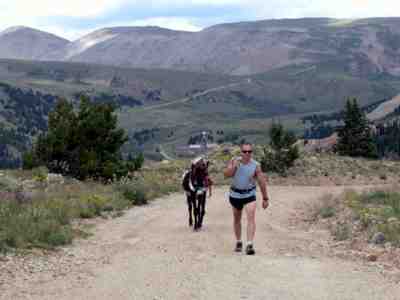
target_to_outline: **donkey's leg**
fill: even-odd
[[[206,196],[205,194],[201,196],[201,201],[200,206],[201,204],[200,211],[200,227],[202,227],[203,219],[205,214],[206,200]]]
[[[189,214],[189,225],[190,227],[193,226],[193,219],[192,215],[193,207],[193,199],[192,195],[187,195],[188,212]]]
[[[194,230],[197,230],[200,226],[200,208],[199,197],[197,194],[194,198],[194,220],[195,224],[194,226]]]

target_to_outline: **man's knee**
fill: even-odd
[[[247,224],[250,225],[255,225],[256,224],[255,220],[255,216],[251,216],[250,218],[250,215],[247,219]]]
[[[241,220],[234,220],[234,225],[235,227],[240,226],[241,226]]]
[[[252,220],[254,221],[255,219],[256,207],[255,202],[251,202],[253,203],[249,203],[246,208],[246,212],[247,218],[249,222]]]
[[[256,210],[254,209],[249,209],[249,211],[248,209],[246,213],[248,217],[249,218],[254,218],[255,216],[255,214]]]
[[[240,221],[241,219],[241,213],[234,213],[234,215],[233,216],[235,221]]]

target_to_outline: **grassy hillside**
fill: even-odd
[[[134,151],[143,150],[151,157],[160,159],[159,151],[160,145],[168,154],[174,154],[177,145],[186,145],[189,138],[204,130],[212,132],[214,141],[238,141],[242,138],[265,142],[268,127],[273,119],[281,120],[299,133],[304,129],[299,119],[308,113],[336,111],[343,106],[348,96],[357,97],[363,106],[384,99],[389,99],[398,94],[400,90],[400,79],[386,74],[374,75],[357,75],[348,67],[349,63],[348,59],[330,61],[319,64],[303,64],[291,66],[252,76],[228,76],[188,72],[161,70],[145,70],[73,63],[47,62],[36,62],[9,60],[0,60],[0,82],[7,83],[0,88],[0,121],[3,129],[8,126],[17,129],[27,122],[23,119],[32,118],[43,124],[51,107],[48,102],[46,109],[20,111],[17,107],[28,105],[26,94],[33,97],[40,96],[35,101],[46,95],[44,99],[53,99],[57,96],[64,96],[75,100],[80,93],[88,94],[96,101],[114,102],[119,108],[120,125],[128,131],[131,141],[125,146],[124,151]],[[14,99],[5,86],[19,90],[21,95]],[[29,141],[35,133],[26,133]],[[9,103],[21,103],[14,106]]]
[[[53,94],[71,96],[79,92],[83,92],[94,95],[102,93],[113,94],[122,94],[136,98],[145,104],[149,104],[153,101],[167,101],[183,97],[188,94],[201,90],[230,83],[234,79],[228,76],[179,71],[135,69],[79,63],[47,62],[41,62],[0,59],[0,80],[29,88],[37,89]]]
[[[160,143],[167,143],[171,151],[176,144],[183,143],[188,140],[188,135],[195,134],[201,130],[222,131],[227,135],[234,133],[252,140],[265,141],[268,127],[272,120],[281,120],[301,134],[303,127],[298,120],[305,115],[316,112],[326,112],[337,111],[343,108],[347,97],[357,97],[361,105],[365,106],[385,99],[389,99],[399,93],[399,78],[388,76],[379,78],[357,77],[352,75],[338,62],[332,62],[328,64],[314,65],[302,65],[285,68],[250,77],[236,77],[239,83],[232,87],[223,89],[193,98],[184,103],[178,103],[168,106],[148,108],[144,110],[138,107],[132,108],[121,114],[121,123],[126,128],[150,128],[154,126],[171,129],[175,135],[165,135],[156,141]],[[215,139],[227,138],[214,134]]]

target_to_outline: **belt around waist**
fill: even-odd
[[[245,194],[250,192],[256,189],[255,185],[254,187],[253,187],[249,189],[239,189],[232,187],[231,186],[231,191],[241,194]]]

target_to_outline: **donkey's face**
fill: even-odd
[[[196,168],[199,170],[207,170],[208,164],[208,162],[204,160],[200,160],[196,165]]]
[[[202,179],[206,176],[208,172],[208,168],[209,162],[203,159],[199,160],[196,163],[192,164],[192,176],[198,179]]]

